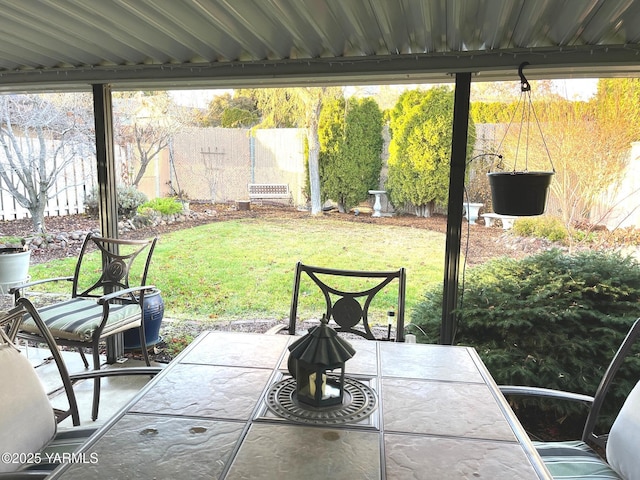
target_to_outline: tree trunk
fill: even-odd
[[[144,176],[145,173],[148,165],[150,163],[150,159],[148,159],[146,155],[142,154],[141,153],[140,160],[140,166],[136,175],[132,183],[132,186],[138,187],[140,182]]]
[[[430,202],[426,204],[425,205],[415,206],[415,210],[416,216],[428,218],[432,216],[434,208],[434,202]]]
[[[44,221],[44,212],[46,203],[41,200],[40,196],[37,201],[33,204],[27,207],[32,217],[32,221],[33,229],[35,233],[43,233],[46,231]],[[46,192],[43,196],[46,198]]]
[[[315,95],[310,106],[310,113],[307,132],[309,148],[309,180],[311,200],[311,213],[314,215],[320,214],[322,210],[320,187],[319,166],[319,153],[320,147],[318,133],[319,116],[321,109],[321,95]]]

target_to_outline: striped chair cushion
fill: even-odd
[[[570,442],[534,442],[534,445],[554,479],[603,479],[601,480],[622,479],[619,475],[586,444],[580,441],[574,441]]]
[[[46,306],[38,310],[42,319],[50,330],[53,337],[70,340],[90,341],[95,330],[102,320],[103,306],[98,304],[95,299],[74,298],[67,301]],[[140,324],[141,318],[141,307],[137,304],[127,304],[123,305],[111,304],[108,321],[103,331],[103,336],[118,330],[126,326],[132,327]],[[38,328],[30,316],[26,315],[21,328],[26,332],[38,334]]]

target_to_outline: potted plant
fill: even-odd
[[[30,260],[30,251],[23,241],[21,247],[14,244],[0,244],[0,294],[7,294],[9,289],[27,281],[28,279],[28,272]]]

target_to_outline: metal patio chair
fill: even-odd
[[[383,336],[377,338],[372,331],[368,317],[368,311],[374,297],[392,282],[397,281],[397,305],[394,306],[396,334],[395,341],[404,343],[404,328],[406,273],[404,268],[392,271],[360,271],[342,270],[310,266],[298,261],[296,265],[288,330],[290,335],[294,335],[296,331],[297,313],[300,294],[300,287],[303,273],[307,275],[321,291],[325,301],[325,315],[328,320],[332,320],[337,324],[336,331],[355,334],[370,340],[388,339]],[[361,280],[364,286],[355,290],[347,290],[337,287],[335,280],[341,278],[352,278]]]
[[[74,426],[79,424],[77,404],[65,364],[57,348],[51,350],[53,356],[61,376],[69,404],[69,409],[65,411],[53,408],[38,376],[30,361],[13,343],[8,333],[15,323],[20,323],[26,312],[25,306],[29,301],[21,297],[18,306],[0,316],[0,403],[2,410],[0,417],[0,451],[4,452],[3,460],[0,464],[0,478],[44,478],[61,462],[55,460],[54,454],[74,453],[97,428],[73,428],[57,431],[57,424],[69,416],[73,418]],[[44,324],[40,324],[45,341],[55,343]]]
[[[145,240],[123,240],[106,238],[90,234],[84,239],[73,276],[48,279],[27,283],[13,289],[16,305],[29,287],[53,281],[70,281],[72,285],[70,299],[37,308],[30,303],[24,305],[28,313],[11,334],[30,341],[43,342],[42,333],[38,327],[39,319],[45,325],[57,344],[77,348],[82,357],[86,369],[90,367],[83,349],[91,347],[94,371],[100,370],[100,343],[109,337],[132,328],[138,328],[141,345],[146,345],[143,316],[144,293],[153,290],[155,286],[146,284],[147,276],[157,238]],[[94,376],[94,388],[92,418],[97,419],[100,397],[100,376]],[[148,368],[150,364],[147,348],[141,348],[145,362]],[[89,378],[86,374],[72,375],[72,379]],[[89,253],[96,250],[101,256],[101,267],[100,259]]]
[[[611,478],[634,479],[640,478],[640,381],[635,385],[618,414],[608,434],[598,434],[594,432],[599,414],[603,405],[605,397],[627,355],[631,352],[632,346],[640,334],[640,318],[633,324],[609,365],[593,397],[585,395],[536,387],[516,386],[500,386],[504,396],[515,395],[536,396],[585,403],[589,409],[581,440],[562,442],[533,442],[536,448],[554,478],[595,478],[602,479]],[[596,452],[606,452],[604,459]]]
[[[55,341],[39,318],[36,318],[37,325],[42,333],[42,337],[49,347],[54,361],[59,372],[60,376],[67,399],[68,407],[66,410],[60,409],[54,409],[56,423],[59,423],[69,417],[72,418],[73,425],[80,425],[78,407],[75,395],[66,365],[58,348],[52,348],[50,347],[55,346]],[[13,343],[12,332],[16,331],[17,327],[27,312],[25,304],[30,303],[27,299],[21,298],[17,306],[8,311],[0,314],[0,328],[2,331],[2,338],[0,338],[0,343]],[[5,385],[0,383],[4,387],[9,388],[10,384]]]

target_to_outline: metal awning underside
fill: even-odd
[[[0,91],[24,89],[84,89],[95,83],[110,83],[116,88],[224,88],[245,86],[449,82],[454,72],[472,72],[474,80],[514,80],[518,64],[528,60],[527,75],[532,78],[640,76],[640,1],[628,0],[0,0]]]

